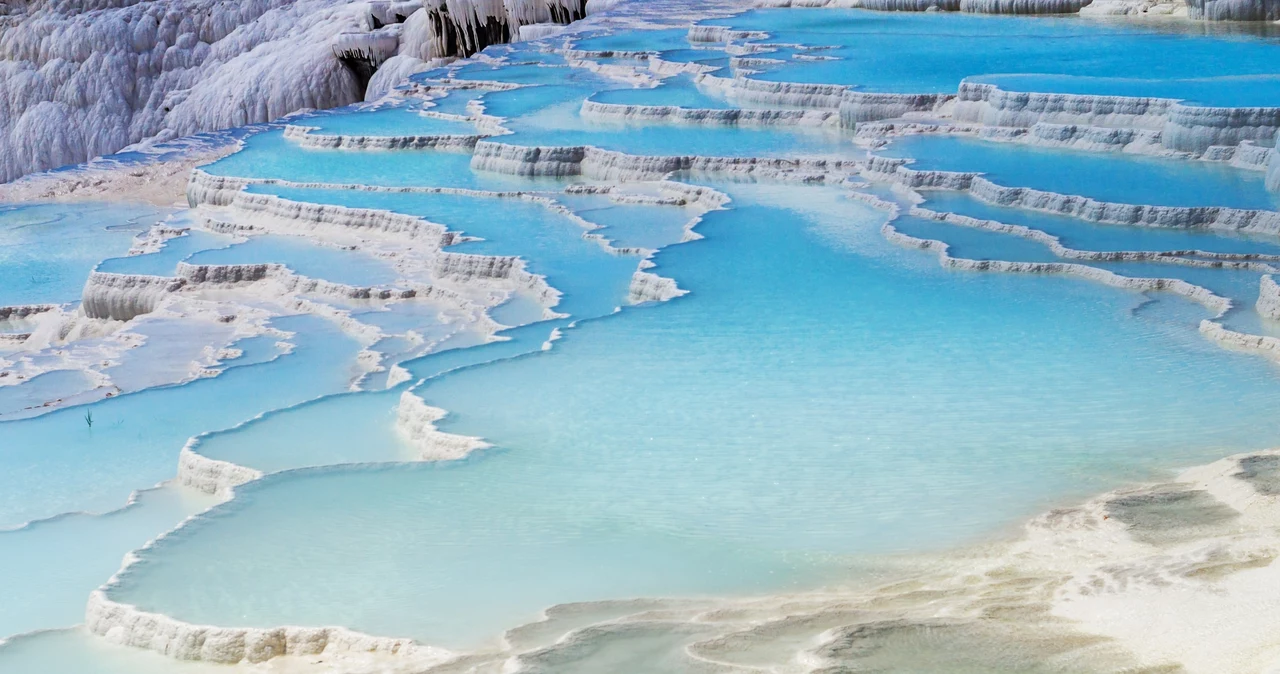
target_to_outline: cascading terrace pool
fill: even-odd
[[[192,172],[185,208],[13,203],[0,212],[0,461],[0,672],[776,672],[1057,672],[1256,671],[1280,657],[1275,531],[1280,438],[1280,196],[1276,182],[1280,43],[1270,37],[1114,21],[635,2],[621,4],[548,38],[508,45],[415,75],[383,102],[291,117],[246,135],[235,151]]]

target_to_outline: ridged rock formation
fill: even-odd
[[[1187,0],[1188,14],[1193,18],[1216,21],[1280,21],[1280,1],[1274,0]]]
[[[958,11],[960,7],[960,0],[862,0],[861,7],[868,9],[884,11],[910,11],[914,12],[933,11]]]
[[[440,656],[437,652],[417,646],[411,640],[369,636],[338,627],[225,628],[185,623],[163,615],[142,611],[133,606],[114,602],[100,589],[91,594],[86,610],[85,625],[90,631],[116,644],[148,649],[177,659],[209,662],[223,664],[258,663],[282,656],[318,655],[335,656],[354,653],[411,657]]]
[[[872,156],[863,170],[876,180],[887,180],[908,187],[967,191],[977,199],[993,204],[1067,215],[1089,221],[1137,226],[1188,229],[1204,229],[1280,236],[1280,213],[1274,211],[1237,209],[1224,207],[1177,207],[1105,202],[1077,195],[1068,195],[1021,187],[1007,187],[996,184],[976,173],[914,170],[906,166],[907,160]]]
[[[152,312],[166,294],[174,292],[182,288],[185,282],[180,278],[100,272],[96,271],[90,274],[82,292],[81,311],[89,318],[123,321],[128,321],[137,316]]]
[[[648,105],[628,105],[603,103],[587,99],[583,104],[579,115],[585,119],[619,122],[633,122],[640,121],[688,124],[760,126],[784,125],[791,126],[825,126],[837,119],[835,113],[824,110],[777,110],[732,108],[720,109],[686,108],[674,106]]]
[[[11,150],[0,154],[0,183],[27,173],[81,161],[148,139],[166,140],[200,131],[263,122],[303,108],[328,108],[359,101],[361,92],[356,76],[333,55],[328,42],[338,33],[361,31],[364,17],[361,7],[338,0],[252,0],[230,3],[219,0],[168,0],[134,3],[106,3],[101,9],[86,0],[35,0],[19,9],[0,32],[0,136]]]
[[[420,397],[409,391],[405,391],[401,396],[397,412],[396,428],[398,432],[415,451],[419,461],[440,461],[461,459],[476,450],[487,448],[489,444],[478,438],[447,433],[439,431],[435,424],[447,415],[444,410],[427,405]]]
[[[1280,320],[1280,284],[1276,283],[1272,275],[1268,274],[1261,277],[1259,297],[1256,303],[1256,308],[1259,314],[1266,318],[1274,320]]]
[[[897,118],[909,113],[930,113],[939,111],[941,107],[956,97],[948,94],[909,94],[871,93],[846,90],[841,95],[839,110],[841,125],[846,128],[855,128],[859,123]]]
[[[739,103],[760,106],[772,106],[818,110],[838,110],[847,88],[840,85],[778,82],[739,77],[728,78],[704,73],[695,78],[700,86],[721,91],[729,99]]]
[[[587,146],[520,146],[488,141],[477,143],[471,165],[473,169],[528,176],[579,176],[601,180],[649,180],[660,179],[673,172],[719,173],[746,176],[766,176],[776,179],[791,177],[808,181],[822,181],[836,174],[856,171],[856,163],[837,160],[740,157],[654,156],[633,155]]]
[[[1005,91],[992,84],[963,81],[959,87],[958,98],[953,114],[955,120],[997,126],[1030,127],[1038,123],[1050,123],[1160,130],[1168,119],[1169,109],[1176,103],[1170,99],[1115,96],[1097,96]]]
[[[660,302],[669,300],[687,294],[687,290],[680,289],[674,279],[664,277],[644,271],[637,271],[633,276],[629,289],[629,303],[636,304],[653,301]]]
[[[1176,278],[1146,278],[1122,276],[1106,270],[1076,263],[1058,262],[1015,262],[999,260],[976,260],[952,257],[948,253],[948,245],[940,241],[915,237],[901,233],[889,222],[881,227],[886,239],[895,244],[937,252],[941,264],[949,268],[967,271],[991,271],[1007,273],[1042,274],[1059,274],[1080,277],[1111,286],[1131,290],[1172,292],[1203,305],[1220,316],[1231,308],[1231,302],[1226,298],[1215,294],[1207,289]]]
[[[1244,140],[1259,141],[1270,141],[1280,129],[1280,108],[1233,108],[1205,107],[1176,104],[1171,107],[1163,132],[1163,144],[1171,149],[1203,153],[1209,146],[1220,145],[1234,146]]]
[[[199,439],[195,438],[188,442],[180,453],[177,479],[180,484],[208,494],[227,498],[233,488],[263,477],[260,471],[229,462],[212,459],[198,453]]]

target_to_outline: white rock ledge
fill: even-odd
[[[657,180],[677,171],[745,176],[784,180],[790,178],[821,182],[836,174],[844,175],[858,170],[858,162],[835,159],[809,158],[712,157],[690,156],[650,156],[634,155],[587,146],[521,146],[486,140],[477,144],[470,166],[476,170],[527,176],[582,176],[589,179],[622,181]]]
[[[1280,320],[1280,284],[1276,283],[1272,275],[1268,274],[1261,277],[1259,297],[1255,306],[1259,314],[1268,319],[1275,320]]]
[[[225,664],[258,663],[282,656],[309,656],[378,655],[420,659],[425,664],[442,662],[451,656],[445,651],[420,646],[410,639],[375,637],[339,627],[232,628],[190,624],[159,614],[142,611],[134,606],[113,601],[100,588],[90,595],[85,616],[86,628],[112,643],[150,650],[177,659]]]
[[[312,133],[318,128],[296,125],[287,125],[283,135],[303,148],[320,149],[372,150],[423,149],[461,153],[470,153],[476,142],[486,136],[479,134],[453,134],[390,136],[348,135],[329,135]]]
[[[1062,194],[1022,187],[1007,187],[996,184],[976,173],[910,169],[906,164],[911,160],[872,156],[865,165],[864,173],[873,179],[889,181],[911,188],[967,191],[976,198],[987,203],[1066,215],[1093,222],[1162,228],[1211,230],[1280,236],[1280,212],[1211,206],[1197,207],[1153,206],[1099,201],[1088,197]]]
[[[1157,291],[1172,292],[1202,305],[1219,317],[1231,309],[1231,301],[1208,290],[1180,279],[1131,277],[1122,276],[1106,270],[1076,263],[1056,262],[1017,262],[998,260],[975,260],[949,256],[947,244],[937,240],[914,237],[900,232],[889,222],[882,226],[882,234],[889,241],[898,245],[936,252],[943,267],[968,271],[991,271],[1011,273],[1068,275],[1095,281],[1109,286],[1136,291]]]
[[[401,396],[397,410],[396,429],[398,433],[417,453],[416,460],[427,461],[445,461],[463,458],[475,451],[492,446],[480,438],[447,433],[438,430],[435,424],[448,414],[445,410],[428,405],[417,395],[410,391],[405,391]]]
[[[839,119],[832,111],[818,110],[779,110],[730,108],[722,109],[688,108],[658,105],[629,105],[604,103],[587,99],[582,105],[580,117],[590,120],[617,122],[657,122],[693,125],[754,126],[830,126]]]
[[[225,498],[229,498],[234,488],[258,479],[264,475],[261,471],[225,461],[210,458],[198,453],[200,438],[192,438],[181,450],[179,458],[177,479],[178,483],[201,492]]]

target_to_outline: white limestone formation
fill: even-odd
[[[1055,124],[1040,122],[1028,128],[983,126],[976,129],[975,135],[986,140],[1087,151],[1102,152],[1116,151],[1137,154],[1185,158],[1188,154],[1167,149],[1163,146],[1160,131],[1067,124]],[[1236,148],[1225,148],[1233,155]]]
[[[520,27],[541,24],[567,24],[585,17],[587,9],[585,0],[424,0],[421,13],[409,17],[403,27],[403,47],[400,53],[426,61],[435,58],[454,56],[470,56],[491,45],[512,42],[520,37]]]
[[[333,135],[312,133],[317,128],[298,125],[287,125],[284,132],[285,137],[299,144],[300,147],[311,148],[357,150],[428,149],[464,153],[470,153],[476,143],[485,136],[477,134],[451,134],[395,136]]]
[[[902,117],[910,113],[928,114],[941,112],[955,97],[948,94],[905,94],[875,93],[847,90],[842,92],[839,107],[841,126],[854,130],[861,123]]]
[[[688,108],[660,105],[632,105],[604,103],[587,99],[582,106],[579,114],[583,119],[614,122],[656,122],[694,125],[751,126],[802,126],[811,127],[832,126],[839,118],[834,112],[823,110],[779,110],[730,108],[722,109]]]
[[[769,39],[768,32],[736,30],[729,27],[719,26],[697,25],[690,27],[687,36],[690,43],[725,43],[741,41]]]
[[[252,228],[256,226],[270,226],[279,233],[304,234],[323,230],[334,234],[345,233],[368,237],[392,238],[411,241],[437,250],[466,240],[459,233],[450,231],[444,226],[415,217],[383,210],[367,209],[293,201],[272,195],[243,192],[236,192],[230,201],[219,195],[215,195],[215,202],[226,201],[235,217],[235,228]],[[259,221],[270,220],[270,225]],[[208,192],[201,190],[202,195]]]
[[[178,483],[201,492],[229,499],[234,488],[263,477],[263,472],[229,462],[209,458],[198,452],[200,438],[192,438],[180,452],[177,477]]]
[[[1094,0],[1080,9],[1080,14],[1087,16],[1107,17],[1112,16],[1172,16],[1176,15],[1186,16],[1188,12],[1187,4],[1181,0]]]
[[[644,271],[637,271],[633,276],[629,288],[629,303],[634,305],[649,302],[664,302],[686,294],[690,291],[679,288],[675,280]]]
[[[968,190],[972,195],[989,203],[1064,214],[1096,222],[1141,226],[1215,230],[1280,236],[1280,212],[1251,210],[1220,207],[1176,207],[1122,204],[1099,201],[1085,197],[1059,194],[1026,188],[1010,188],[997,185],[982,177],[974,177]]]
[[[1273,0],[1187,0],[1188,13],[1191,18],[1215,21],[1280,21],[1280,3]]]
[[[866,9],[885,11],[909,11],[913,12],[934,11],[958,11],[961,4],[959,0],[859,0],[858,5]]]
[[[446,411],[426,404],[419,396],[410,391],[405,391],[401,396],[397,410],[396,429],[402,438],[416,453],[415,460],[428,461],[444,461],[460,459],[474,451],[487,448],[492,445],[478,438],[447,433],[438,430],[435,424],[447,415]]]
[[[1199,324],[1199,332],[1206,338],[1224,348],[1245,352],[1266,358],[1276,363],[1280,363],[1280,339],[1269,336],[1244,333],[1228,329],[1219,321],[1205,319]]]

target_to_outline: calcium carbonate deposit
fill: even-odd
[[[0,671],[26,674],[405,673],[1266,672],[1280,664],[1280,154],[1279,4],[1230,0],[737,1],[733,0],[252,0],[27,0],[0,7],[0,202]]]

